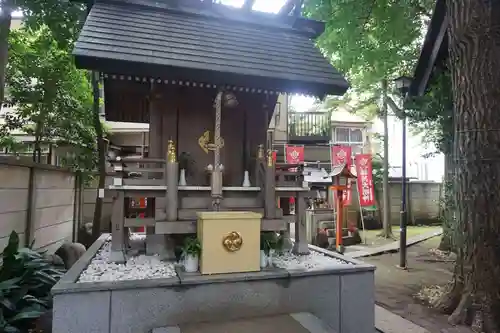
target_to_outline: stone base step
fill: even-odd
[[[337,333],[322,322],[319,318],[309,313],[295,313],[265,317],[259,317],[251,319],[237,320],[228,322],[214,323],[204,323],[176,326],[166,327],[153,329],[152,333],[243,333],[274,333],[278,332],[295,333]]]
[[[226,209],[241,208],[250,209],[263,207],[263,201],[251,192],[252,196],[248,196],[245,192],[241,193],[236,192],[236,194],[232,193],[225,193],[225,197],[221,200],[221,209]],[[187,196],[179,198],[179,207],[185,209],[211,209],[212,205],[212,199],[209,192],[205,197],[199,196]],[[235,195],[240,193],[239,197],[226,197],[229,195]],[[246,194],[247,196],[244,196],[240,194]]]
[[[155,234],[182,234],[197,233],[197,222],[194,218],[190,220],[168,221],[157,221],[155,225]],[[277,231],[286,230],[288,222],[288,219],[279,218],[277,219],[261,219],[261,231]]]
[[[211,209],[199,209],[193,208],[191,209],[179,209],[178,212],[178,219],[181,220],[196,220],[197,218],[197,214],[198,212],[207,211],[211,211]],[[240,208],[225,209],[221,209],[221,211],[247,211],[254,212],[262,214],[264,214],[264,208],[244,208],[238,207]],[[282,210],[278,208],[277,207],[275,215],[277,219],[282,218],[283,214]]]

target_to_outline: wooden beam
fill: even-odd
[[[447,33],[448,21],[447,17],[445,17],[440,27],[429,58],[427,67],[425,70],[421,81],[417,88],[417,94],[420,96],[424,94],[429,81],[437,59],[438,55]]]
[[[288,16],[293,10],[295,15],[297,10],[297,8],[294,12],[295,7],[299,7],[299,9],[298,11],[300,12],[301,3],[304,2],[301,0],[287,0],[280,10],[279,9],[278,15],[284,16]]]

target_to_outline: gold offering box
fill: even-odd
[[[260,271],[260,237],[261,221],[262,215],[254,212],[227,212],[201,212],[197,214],[198,218],[197,227],[197,235],[202,247],[202,251],[200,261],[200,274],[207,274],[234,273]]]

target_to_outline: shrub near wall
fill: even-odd
[[[24,248],[20,247],[20,239],[18,234],[14,230],[9,237],[8,243],[2,254],[2,263],[0,269],[0,332],[13,333],[29,332],[36,328],[36,320],[46,313],[51,311],[52,305],[51,289],[64,273],[64,270],[54,266],[40,253],[33,250],[29,247]]]

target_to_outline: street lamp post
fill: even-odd
[[[399,267],[403,269],[407,268],[406,252],[407,248],[407,200],[406,177],[406,114],[404,104],[405,99],[411,84],[412,78],[404,76],[402,76],[395,79],[394,82],[397,89],[401,96],[402,125],[402,188],[401,199],[400,222],[400,262]]]

